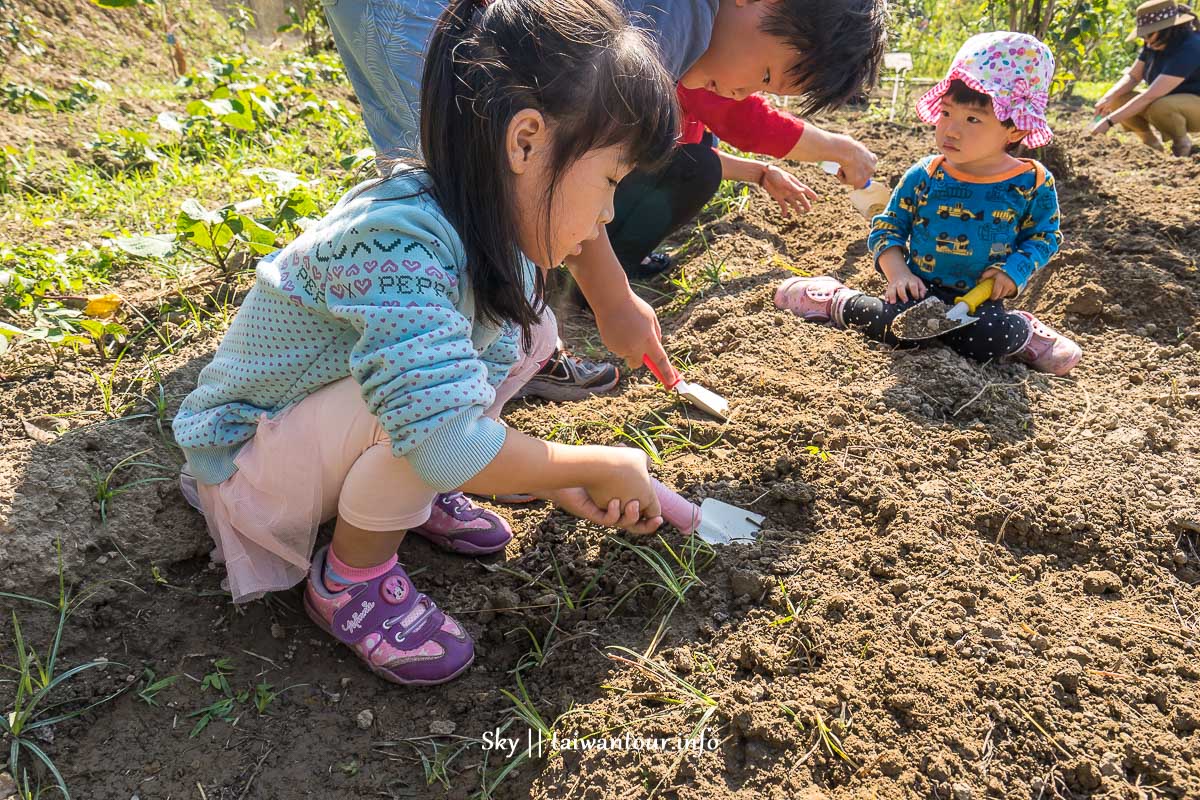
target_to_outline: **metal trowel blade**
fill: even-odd
[[[715,499],[705,499],[701,505],[701,521],[695,532],[708,544],[719,545],[734,543],[749,543],[755,541],[765,517]]]
[[[700,409],[723,420],[728,418],[729,405],[727,400],[701,385],[680,380],[674,388],[681,398]]]

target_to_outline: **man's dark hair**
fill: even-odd
[[[781,0],[772,6],[762,25],[762,32],[783,39],[798,55],[787,75],[804,91],[800,114],[808,114],[841,106],[853,98],[870,90],[876,84],[887,41],[886,24],[886,0]]]

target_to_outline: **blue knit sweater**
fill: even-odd
[[[506,439],[503,425],[482,415],[518,356],[519,331],[512,325],[497,327],[475,313],[474,295],[465,284],[464,255],[459,237],[428,193],[425,174],[410,173],[373,185],[365,184],[349,192],[328,215],[287,247],[258,263],[255,283],[209,365],[200,374],[197,388],[188,395],[174,421],[174,433],[196,478],[211,485],[232,477],[237,450],[253,436],[262,414],[273,417],[325,385],[351,375],[359,383],[366,404],[389,435],[395,455],[406,458],[420,477],[440,491],[455,490],[495,458]],[[536,266],[526,260],[526,294],[533,292]]]
[[[868,246],[875,259],[892,246],[904,249],[910,270],[930,284],[963,290],[973,287],[987,268],[1000,267],[1021,291],[1035,271],[1045,265],[1063,242],[1059,227],[1060,217],[1054,178],[1039,162],[1028,160],[1010,173],[987,179],[961,174],[939,156],[929,156],[911,167],[895,190],[887,208],[873,220]]]

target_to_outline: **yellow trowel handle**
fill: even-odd
[[[955,303],[965,303],[968,307],[968,313],[974,313],[977,307],[983,302],[990,298],[994,287],[994,279],[989,278],[982,281],[964,295],[955,298]]]

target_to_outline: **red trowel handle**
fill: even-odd
[[[660,382],[663,386],[669,390],[673,389],[680,381],[680,377],[676,374],[672,373],[672,378],[669,380],[660,372],[648,355],[643,355],[643,363]]]
[[[665,520],[685,534],[692,534],[700,524],[701,518],[700,508],[661,483],[657,480],[652,478],[652,482],[659,502],[662,515]]]

